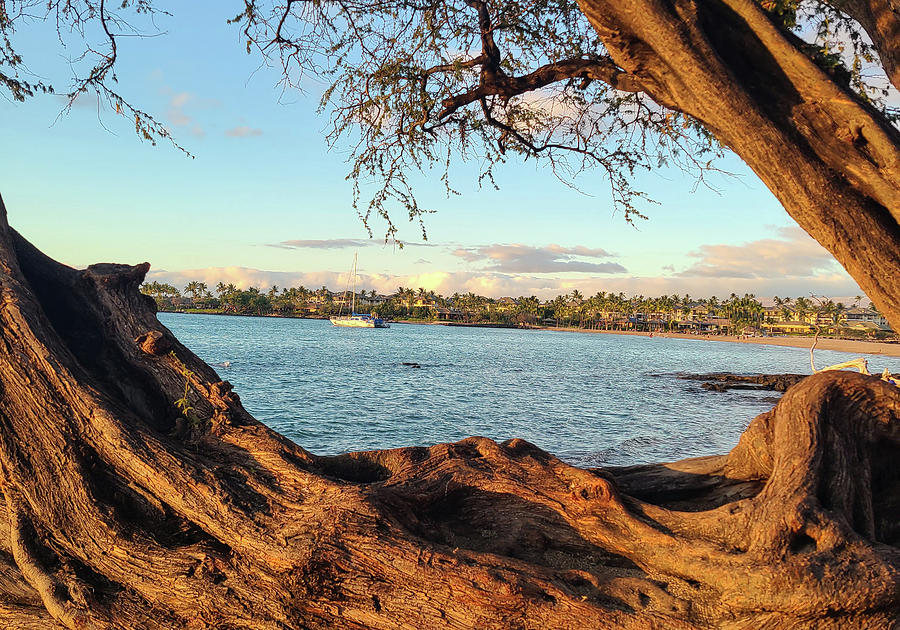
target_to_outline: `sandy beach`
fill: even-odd
[[[697,335],[678,333],[654,333],[653,337],[688,339],[688,340],[759,344],[803,348],[809,349],[813,343],[813,337],[742,337],[725,335]],[[870,341],[821,338],[817,342],[816,349],[837,351],[855,354],[881,355],[895,357],[900,357],[900,344],[875,342]],[[578,332],[586,333],[628,335],[649,336],[648,332],[591,330],[576,328],[564,328],[542,327],[539,330]]]
[[[813,337],[741,337],[729,335],[700,335],[666,332],[660,333],[654,332],[652,336],[662,338],[675,338],[699,341],[708,341],[759,344],[810,349],[813,342]],[[839,351],[854,354],[864,354],[900,357],[900,343],[888,343],[868,341],[820,338],[815,349]],[[554,332],[571,332],[595,334],[603,334],[649,336],[647,332],[607,330],[596,330],[568,327],[532,327],[527,330],[540,330]],[[501,324],[467,324],[459,322],[407,320],[390,320],[395,324],[426,325],[495,328],[508,328],[515,329],[515,327]],[[280,318],[284,315],[250,315],[244,317],[269,317]],[[215,315],[236,316],[232,314],[221,313],[203,313]],[[324,319],[318,318],[297,317],[297,319]],[[168,313],[183,314],[177,311],[163,311]]]

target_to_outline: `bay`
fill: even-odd
[[[678,379],[676,373],[734,372],[739,373],[810,373],[808,351],[804,349],[713,341],[605,334],[393,324],[389,330],[338,328],[323,320],[160,313],[159,319],[186,345],[234,385],[249,413],[313,453],[328,454],[456,441],[473,434],[499,440],[523,438],[570,463],[581,466],[623,465],[729,452],[751,419],[772,407],[779,394],[741,390],[724,393],[703,391],[698,382]],[[900,372],[900,359],[872,355],[869,369]],[[816,351],[817,366],[838,363],[856,356],[832,351]]]

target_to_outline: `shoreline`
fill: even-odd
[[[732,343],[766,345],[797,348],[809,350],[813,343],[814,337],[742,337],[730,335],[695,335],[683,333],[654,333],[652,338],[672,338],[699,341],[725,342]],[[827,350],[843,352],[850,354],[863,354],[896,357],[900,357],[900,344],[869,341],[826,338],[819,337],[815,350]],[[636,331],[597,330],[572,328],[535,327],[530,330],[540,330],[554,332],[573,332],[601,334],[627,335],[649,337],[649,333]]]
[[[799,348],[809,350],[813,342],[813,337],[741,337],[730,335],[698,335],[670,332],[654,333],[653,338],[669,338],[704,341],[765,345]],[[649,337],[649,333],[640,331],[604,330],[563,327],[549,327],[537,326],[522,328],[510,325],[431,321],[396,320],[391,322],[396,324],[503,329],[530,331],[564,332],[590,334],[605,334]],[[890,343],[870,341],[826,338],[820,337],[816,346],[816,350],[828,350],[854,354],[859,354],[900,357],[900,343]],[[189,313],[182,311],[158,311],[162,313],[188,315],[195,314],[218,315],[232,317],[256,317],[313,320],[327,320],[327,318],[301,317],[270,314],[266,315],[219,313]]]

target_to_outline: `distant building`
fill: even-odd
[[[888,324],[886,318],[875,310],[867,308],[853,307],[845,311],[845,318],[848,323],[863,322],[871,322],[880,325]]]
[[[713,316],[699,322],[701,332],[702,331],[717,331],[729,328],[731,325],[731,319],[727,317],[719,317]]]
[[[461,311],[455,308],[439,307],[433,307],[433,311],[437,319],[443,321],[456,321],[464,319]]]
[[[844,330],[855,332],[862,332],[868,334],[872,334],[889,330],[889,328],[881,326],[880,325],[870,321],[854,321],[852,322],[847,322],[844,327]]]
[[[779,321],[770,325],[765,325],[771,332],[776,333],[790,334],[793,333],[806,333],[810,332],[815,328],[810,323],[802,321],[792,320],[790,321]]]
[[[499,298],[496,302],[496,306],[498,311],[502,312],[506,312],[515,309],[518,305],[518,300],[508,296]]]
[[[699,304],[695,304],[690,306],[687,313],[682,313],[687,320],[704,320],[708,317],[710,312],[707,306]]]
[[[765,321],[774,322],[788,321],[794,318],[793,311],[784,307],[772,306],[763,307],[763,317]],[[787,310],[790,317],[785,318],[785,311]]]

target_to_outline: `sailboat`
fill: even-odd
[[[375,314],[359,314],[355,312],[358,254],[354,254],[354,258],[347,287],[352,286],[350,315],[340,315],[330,318],[331,323],[335,326],[366,328],[390,328],[389,324]],[[347,292],[345,290],[344,303],[346,303]],[[343,310],[343,303],[341,307],[341,313]]]

